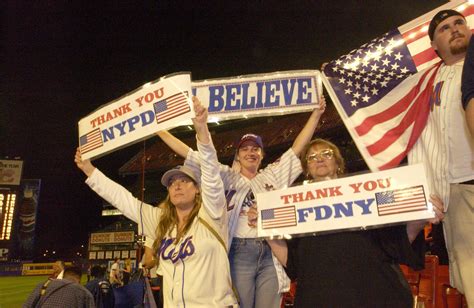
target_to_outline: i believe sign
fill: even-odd
[[[258,226],[258,233],[259,237],[280,236],[347,229],[356,229],[423,219],[434,218],[433,205],[428,201],[429,193],[424,169],[422,165],[411,165],[390,170],[309,184],[257,194],[257,201],[259,213]]]

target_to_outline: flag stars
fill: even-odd
[[[371,67],[372,70],[374,71],[378,70],[379,67],[375,62]]]
[[[342,77],[339,79],[339,83],[344,84],[345,84],[346,80],[344,77]]]
[[[410,71],[405,67],[404,66],[401,70],[402,75],[403,74],[406,74]]]
[[[380,81],[380,86],[383,87],[387,87],[388,82],[386,81],[382,81],[381,83]]]
[[[389,66],[390,62],[390,61],[386,58],[382,60],[382,64],[385,66]]]
[[[354,86],[353,85],[353,81],[352,80],[348,80],[347,82],[347,86],[350,87]]]
[[[366,85],[363,86],[363,91],[366,92],[370,91],[369,90],[369,87]]]
[[[352,92],[353,91],[349,88],[346,88],[344,91],[344,92],[346,95],[350,95]]]
[[[373,87],[371,91],[372,95],[378,95],[378,89],[374,88]]]
[[[362,100],[367,103],[369,101],[370,97],[366,94],[366,95],[363,96],[365,97],[362,97]]]
[[[359,92],[355,92],[353,95],[354,98],[358,99],[361,95]]]
[[[400,67],[398,63],[395,63],[391,65],[392,70],[396,70]]]
[[[356,107],[358,104],[359,103],[355,100],[351,100],[351,105],[352,107]]]
[[[400,61],[403,56],[399,51],[398,53],[394,55],[395,59],[399,61]]]
[[[371,84],[373,85],[377,85],[377,83],[378,83],[376,79],[372,79],[374,80],[371,80]]]

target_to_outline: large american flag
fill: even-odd
[[[372,171],[388,169],[397,166],[404,158],[416,141],[424,128],[429,114],[429,105],[435,76],[441,62],[431,47],[427,31],[430,20],[440,9],[456,9],[465,15],[471,28],[474,26],[474,5],[464,1],[453,1],[405,25],[393,30],[328,64],[323,71],[323,80],[337,109],[363,157]]]
[[[296,225],[296,217],[295,206],[289,206],[283,207],[261,210],[262,229],[268,229],[285,227],[294,226]]]
[[[427,210],[427,203],[423,187],[422,185],[419,186],[411,187],[403,189],[381,192],[375,194],[378,212],[379,216],[398,214],[402,213]]]
[[[177,117],[190,111],[190,107],[188,103],[188,95],[186,91],[184,92],[180,92],[155,103],[154,104],[154,108],[156,116],[157,123],[161,123],[166,121]]]
[[[79,140],[81,153],[84,154],[100,147],[103,145],[103,142],[101,133],[100,128],[97,128],[82,136],[81,135]]]

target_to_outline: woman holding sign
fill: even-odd
[[[295,238],[287,242],[283,240],[268,241],[274,253],[283,265],[289,277],[297,280],[297,289],[294,307],[412,307],[412,294],[398,264],[403,263],[420,270],[424,264],[423,244],[424,239],[422,230],[425,222],[415,221],[402,225],[368,230],[346,231],[335,233]],[[314,182],[335,179],[344,174],[345,164],[339,150],[332,142],[321,139],[311,141],[303,152],[301,161],[305,174],[310,182]],[[437,223],[443,218],[442,209],[442,201],[437,196],[432,196],[431,201],[435,206],[436,217],[432,222]],[[257,212],[253,210],[249,218],[255,219]]]
[[[279,189],[290,186],[302,172],[299,156],[307,143],[311,140],[320,118],[325,110],[326,102],[322,96],[319,103],[311,114],[306,124],[296,138],[291,148],[286,151],[278,161],[260,170],[264,153],[262,140],[260,136],[253,134],[244,134],[238,143],[234,161],[237,168],[224,165],[220,165],[220,174],[225,187],[229,220],[229,256],[233,283],[237,290],[241,307],[246,308],[280,307],[281,298],[280,294],[289,290],[289,280],[282,266],[272,254],[270,248],[264,239],[258,238],[256,229],[248,225],[247,213],[254,203],[254,194],[271,190]],[[167,144],[179,155],[186,158],[185,165],[191,167],[194,171],[199,171],[199,160],[196,152],[166,131],[157,133],[163,141]]]
[[[156,239],[154,246],[158,254],[159,268],[163,277],[164,307],[238,307],[237,301],[233,293],[226,247],[228,235],[228,228],[225,207],[226,203],[223,184],[218,172],[219,167],[215,150],[207,126],[207,110],[194,98],[194,105],[196,116],[193,120],[197,135],[198,155],[201,167],[200,190],[196,174],[184,165],[168,171],[162,176],[161,183],[168,188],[168,198],[158,207],[144,204],[124,188],[106,177],[87,160],[82,160],[81,153],[77,150],[75,160],[78,167],[88,176],[86,183],[98,194],[120,210],[126,216],[137,223],[142,222],[145,235]]]

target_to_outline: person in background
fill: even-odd
[[[463,67],[463,63],[472,34],[465,18],[462,14],[454,10],[441,10],[431,20],[428,31],[432,47],[442,60],[434,81],[433,95],[425,102],[431,106],[427,122],[420,136],[408,154],[408,160],[409,164],[423,163],[426,172],[430,191],[440,196],[444,204],[445,217],[443,224],[449,260],[450,284],[464,294],[470,307],[474,307],[474,185],[474,139],[469,132],[466,115],[462,107],[461,83]],[[472,107],[466,106],[472,113]],[[466,101],[469,96],[466,92]]]
[[[93,265],[89,264],[87,266],[87,282],[89,282],[91,278],[91,270],[92,266]]]
[[[106,276],[106,270],[103,266],[96,265],[91,268],[91,276],[94,278],[86,284],[85,288],[89,290],[93,297],[97,308],[114,308],[114,293],[111,285]]]
[[[296,138],[291,148],[286,151],[277,161],[263,169],[260,169],[264,154],[262,138],[254,134],[244,134],[237,144],[233,168],[220,164],[220,174],[225,187],[229,220],[229,257],[231,269],[232,281],[237,291],[242,308],[280,307],[281,293],[288,291],[290,282],[278,260],[272,254],[270,248],[264,239],[258,238],[256,230],[248,226],[247,212],[254,203],[256,193],[279,189],[290,186],[301,173],[301,167],[298,157],[306,144],[310,141],[326,106],[325,98],[321,96],[320,103],[311,114],[306,124]],[[198,172],[200,162],[196,152],[166,131],[161,131],[156,134],[174,151],[179,155],[186,158],[185,165]]]
[[[121,280],[120,266],[119,261],[121,260],[117,257],[115,257],[114,260],[114,262],[111,266],[109,276],[109,280],[112,286],[114,287],[118,287],[123,285],[122,278]]]
[[[82,272],[80,268],[75,266],[69,266],[64,269],[63,278],[61,279],[48,279],[46,282],[38,284],[31,294],[29,296],[23,306],[25,308],[48,307],[83,307],[92,308],[96,307],[94,301],[92,294],[85,288],[80,283]]]
[[[52,279],[62,279],[63,277],[65,266],[64,262],[60,260],[57,260],[53,265],[53,272],[50,277]]]
[[[365,230],[342,231],[333,233],[293,238],[289,241],[281,240],[268,240],[273,252],[283,265],[290,278],[297,280],[295,307],[394,307],[412,307],[413,301],[410,289],[398,265],[402,263],[420,270],[424,264],[424,233],[422,232],[425,221],[414,221],[401,225]],[[345,169],[344,160],[338,148],[332,143],[323,139],[312,140],[304,151],[301,160],[304,172],[309,182],[317,182],[335,179],[344,175]],[[436,223],[443,218],[441,199],[433,194],[431,199],[437,217],[431,221]],[[257,210],[253,208],[249,214],[249,225],[256,226]]]
[[[128,284],[132,273],[132,269],[131,260],[132,259],[128,258],[124,261],[124,267],[122,272],[123,276],[123,284],[126,285]]]
[[[163,290],[162,275],[158,273],[158,263],[153,250],[154,239],[146,236],[144,247],[144,253],[142,261],[143,266],[148,273],[149,273],[151,290],[152,290],[154,299],[156,304],[158,308],[163,306]]]
[[[193,98],[196,117],[193,120],[195,129],[201,169],[200,187],[195,173],[183,165],[165,172],[160,182],[168,189],[168,196],[159,207],[143,204],[124,188],[106,177],[91,164],[90,160],[83,160],[79,148],[76,152],[75,159],[77,166],[88,176],[86,183],[103,198],[116,207],[128,218],[138,223],[142,220],[144,234],[155,239],[154,248],[163,275],[164,307],[239,307],[233,292],[226,249],[228,234],[228,227],[225,209],[226,205],[223,184],[218,172],[217,155],[207,125],[207,110],[202,106],[197,98]]]

